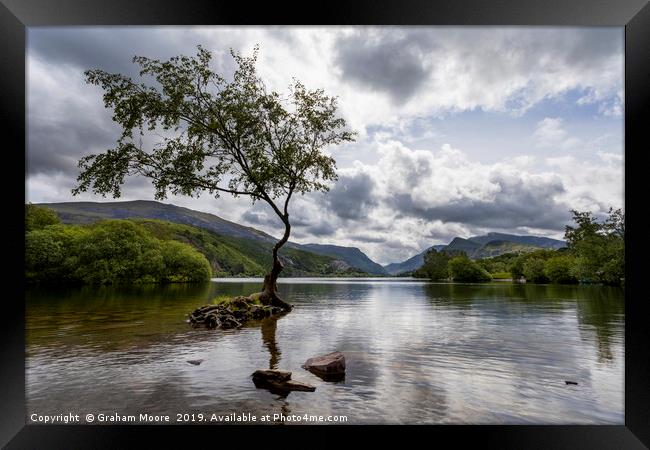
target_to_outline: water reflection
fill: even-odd
[[[27,412],[56,413],[63,411],[110,410],[120,413],[136,411],[164,414],[183,412],[250,412],[256,414],[344,414],[353,423],[568,423],[623,424],[624,308],[622,290],[595,286],[554,286],[496,283],[471,285],[382,280],[381,281],[282,280],[279,293],[296,306],[290,314],[236,330],[191,329],[186,322],[186,314],[215,296],[248,294],[259,288],[259,279],[189,285],[29,289],[26,296],[27,368]],[[254,387],[249,375],[264,367],[292,371],[293,379],[317,386],[316,392],[292,392],[291,400]],[[338,350],[346,354],[346,379],[337,383],[326,382],[300,367],[307,358]],[[203,359],[201,365],[186,364],[191,359]],[[566,386],[565,379],[579,382],[578,386]]]
[[[261,321],[261,327],[262,341],[268,350],[270,355],[269,364],[269,369],[277,369],[281,354],[276,341],[277,318],[272,317],[270,318],[266,318]]]

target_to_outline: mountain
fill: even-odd
[[[524,235],[516,235],[493,232],[491,232],[485,235],[470,237],[469,240],[482,244],[486,244],[493,241],[502,241],[515,243],[533,246],[539,248],[558,249],[566,246],[566,243],[563,241],[545,237],[530,236]]]
[[[391,263],[383,267],[390,275],[395,275],[416,270],[424,263],[424,254],[432,248],[438,251],[440,251],[446,247],[446,245],[435,245],[412,257],[402,262],[396,263]]]
[[[164,220],[175,223],[190,225],[206,229],[222,235],[258,240],[275,243],[277,239],[261,231],[234,223],[212,214],[197,211],[186,208],[154,201],[136,200],[137,201],[113,202],[75,202],[53,203],[42,203],[37,205],[49,207],[57,212],[62,222],[79,224],[90,223],[104,219],[144,218]]]
[[[160,220],[204,229],[214,233],[223,239],[229,238],[236,239],[228,244],[235,250],[249,249],[248,256],[261,253],[270,255],[271,249],[278,239],[259,230],[232,222],[215,215],[173,205],[152,201],[137,200],[121,202],[82,202],[44,203],[38,204],[53,209],[64,223],[85,224],[104,219],[125,219],[132,218]],[[346,272],[352,273],[359,270],[373,274],[382,275],[386,274],[382,266],[372,261],[358,249],[354,248],[312,244],[309,246],[288,242],[281,252],[284,260],[296,259],[294,270],[289,270],[286,274]],[[317,265],[314,261],[306,263],[309,255],[320,257]],[[264,263],[262,267],[270,267],[270,258],[268,264]]]
[[[131,220],[143,226],[155,237],[162,240],[175,240],[190,244],[207,257],[211,265],[214,276],[265,276],[272,264],[272,250],[273,243],[260,240],[249,239],[231,236],[223,236],[204,228],[154,219],[131,218]],[[359,275],[358,270],[346,265],[342,266],[340,262],[330,257],[294,248],[285,248],[282,253],[282,257],[285,267],[283,271],[283,276]]]
[[[391,263],[383,267],[389,274],[394,275],[406,272],[410,272],[415,270],[421,266],[424,262],[424,254],[430,249],[426,249],[426,250],[402,262],[398,263]]]
[[[468,254],[474,253],[477,250],[483,245],[470,239],[466,239],[458,237],[455,237],[443,250],[450,251],[462,251]]]
[[[538,250],[541,248],[533,245],[500,240],[489,241],[489,242],[472,252],[467,252],[468,256],[472,259],[486,258],[498,256],[505,253],[523,253]]]
[[[438,251],[445,250],[465,252],[470,258],[475,259],[497,256],[506,253],[520,253],[532,251],[539,249],[557,249],[567,246],[564,241],[544,237],[515,235],[491,232],[485,235],[471,237],[467,239],[456,237],[447,245],[435,245],[412,257],[402,262],[389,264],[384,267],[389,274],[396,275],[417,270],[424,262],[424,256],[430,248],[434,248]]]
[[[362,270],[370,274],[377,275],[387,275],[388,273],[383,267],[369,258],[356,247],[345,247],[333,245],[311,244],[306,244],[301,246],[301,248],[312,251],[317,254],[328,256],[344,261],[351,266]]]

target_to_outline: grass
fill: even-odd
[[[492,274],[492,278],[495,279],[508,279],[512,278],[511,274],[508,272],[497,272]]]
[[[210,304],[215,305],[224,305],[232,302],[236,297],[231,296],[229,295],[223,294],[219,295],[212,299]],[[253,300],[250,304],[255,305],[262,306],[262,303],[260,302],[258,293],[249,296],[250,299]],[[237,309],[237,305],[233,305],[236,309]]]
[[[216,297],[212,299],[211,304],[215,305],[224,304],[234,299],[234,297],[228,295],[222,294],[224,295],[219,295]]]

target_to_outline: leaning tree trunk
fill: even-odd
[[[288,310],[292,309],[292,305],[288,304],[277,295],[277,285],[276,283],[280,273],[283,269],[283,265],[278,256],[278,251],[288,240],[290,233],[290,225],[287,218],[282,218],[285,225],[285,232],[281,240],[277,242],[273,248],[273,266],[270,272],[265,276],[262,291],[259,298],[262,303],[280,307],[284,310]]]

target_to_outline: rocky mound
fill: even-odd
[[[269,317],[282,314],[286,312],[280,307],[269,305],[262,305],[249,297],[240,296],[229,301],[214,305],[207,305],[197,309],[189,315],[189,322],[193,327],[202,326],[212,329],[216,328],[229,329],[241,327],[245,323],[252,320],[260,320]]]

